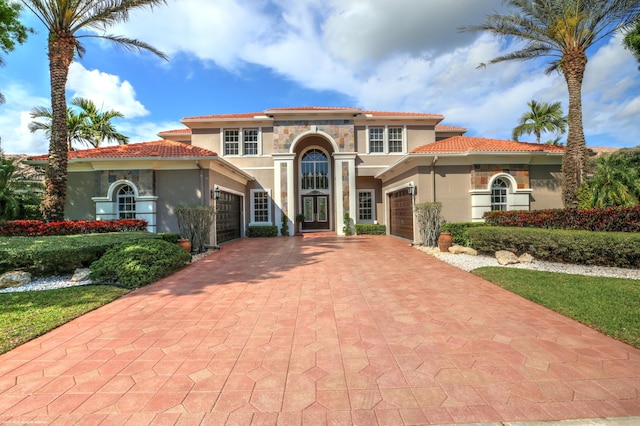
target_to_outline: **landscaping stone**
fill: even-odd
[[[76,282],[85,281],[89,279],[88,277],[90,272],[90,268],[79,268],[75,270],[73,275],[71,279],[69,280],[72,282]]]
[[[474,249],[470,247],[464,247],[464,249],[463,253],[469,255],[473,256],[477,256],[478,254],[478,252]]]
[[[0,289],[8,288],[13,287],[17,287],[28,284],[30,283],[32,278],[30,273],[21,271],[12,271],[4,274],[0,276]]]
[[[451,253],[456,254],[460,254],[464,253],[464,247],[459,245],[453,245],[447,249]]]
[[[535,259],[532,255],[528,253],[525,253],[518,258],[520,262],[520,263],[524,263],[528,264],[532,263]]]
[[[510,251],[504,250],[500,250],[495,252],[495,256],[499,264],[502,265],[515,264],[520,263],[520,262],[518,258],[515,254]]]

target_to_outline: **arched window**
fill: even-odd
[[[132,187],[128,185],[124,185],[119,189],[117,193],[118,215],[118,219],[136,219],[136,208],[135,193]]]
[[[500,178],[494,179],[491,189],[491,210],[497,210],[504,211],[508,210],[508,199],[507,201],[509,185],[507,181]]]
[[[325,190],[329,189],[329,162],[325,153],[317,149],[311,149],[304,154],[301,163],[301,168],[302,190]]]

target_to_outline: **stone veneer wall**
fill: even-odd
[[[505,173],[510,175],[517,181],[517,189],[526,189],[530,188],[529,169],[528,165],[474,165],[473,169],[471,172],[471,189],[473,190],[488,189],[487,186],[491,177],[501,173]]]
[[[281,191],[281,199],[282,204],[281,208],[284,214],[290,217],[291,216],[288,210],[288,194],[287,187],[288,189],[287,168],[287,163],[281,163],[280,166]]]
[[[138,190],[140,196],[150,196],[154,195],[154,187],[153,170],[119,170],[117,171],[101,171],[99,181],[99,196],[105,196],[111,184],[119,180],[128,180],[135,184]]]
[[[300,120],[298,121],[285,121],[274,123],[273,140],[275,153],[283,153],[288,152],[294,140],[301,134],[312,130],[325,133],[331,136],[339,146],[339,152],[355,152],[355,132],[353,120]]]

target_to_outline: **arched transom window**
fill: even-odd
[[[325,190],[329,189],[329,162],[325,153],[317,149],[311,149],[304,154],[301,163],[301,182],[303,190]]]
[[[507,181],[500,178],[494,179],[491,189],[491,210],[499,210],[504,211],[508,210],[508,199],[507,201],[509,185]]]
[[[135,219],[136,209],[135,193],[132,187],[128,185],[124,185],[119,189],[117,193],[118,215],[119,219]]]

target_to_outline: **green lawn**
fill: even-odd
[[[107,304],[129,292],[131,290],[110,286],[89,285],[64,288],[52,290],[8,293],[0,293],[0,353],[4,353],[73,319],[85,313]]]
[[[595,277],[498,267],[485,267],[474,270],[473,273],[523,297],[594,328],[605,334],[640,348],[640,281],[636,280],[600,277]]]

